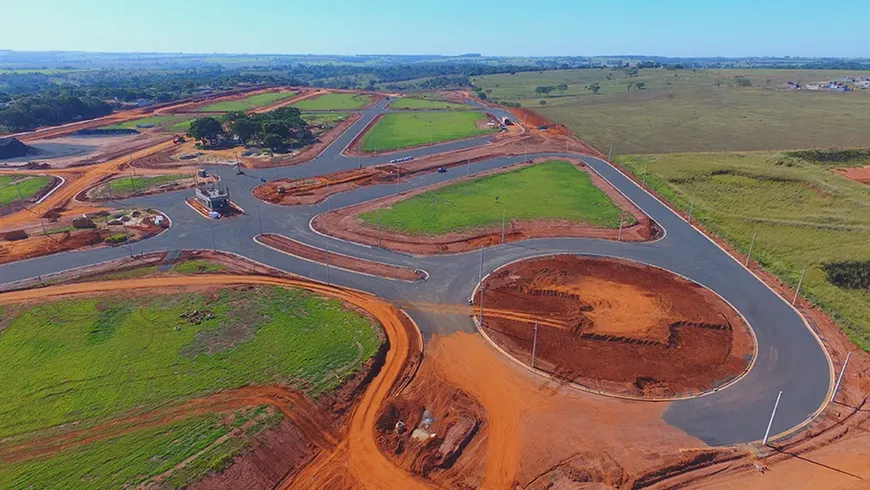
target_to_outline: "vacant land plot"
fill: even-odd
[[[304,99],[291,105],[301,110],[346,110],[359,109],[364,107],[371,103],[372,97],[367,94],[339,93],[328,93],[320,96]]]
[[[166,175],[144,176],[130,176],[112,180],[94,190],[93,195],[99,198],[104,198],[131,195],[150,191],[162,185],[169,184],[191,178],[189,175],[175,174],[168,174]]]
[[[822,267],[826,263],[849,261],[870,261],[870,197],[865,186],[837,175],[826,165],[819,165],[779,153],[725,153],[721,154],[684,154],[619,157],[618,161],[637,176],[646,175],[646,182],[678,207],[687,211],[694,197],[694,214],[705,226],[744,253],[748,252],[753,236],[758,234],[752,253],[753,259],[792,286],[797,286],[804,265],[808,267],[801,292],[824,308],[845,330],[854,342],[866,350],[870,350],[870,295],[866,287],[840,288],[829,282]]]
[[[19,199],[26,200],[31,198],[52,181],[52,177],[46,176],[24,176],[0,175],[0,206],[6,205]]]
[[[190,397],[250,384],[289,384],[314,396],[336,387],[341,379],[360,367],[378,348],[379,335],[368,319],[343,307],[339,301],[325,299],[300,290],[277,288],[224,289],[209,294],[141,295],[129,298],[101,297],[23,306],[4,306],[0,350],[5,360],[0,372],[6,381],[4,387],[9,395],[0,400],[0,438],[24,439],[50,428],[77,421],[79,429],[133,409],[143,410]],[[61,393],[49,388],[63,386]]]
[[[398,113],[388,113],[369,130],[362,139],[362,150],[367,152],[386,151],[442,142],[494,133],[496,129],[485,127],[486,117],[483,113],[467,111],[454,111],[456,112]]]
[[[870,75],[866,72],[791,70],[684,70],[642,69],[635,73],[627,69],[610,70],[589,69],[535,72],[479,77],[474,80],[493,100],[518,102],[555,121],[565,124],[581,138],[606,153],[612,144],[614,153],[660,153],[697,151],[774,150],[801,148],[870,146],[870,133],[854,130],[870,123],[870,91],[846,93],[829,93],[805,91],[776,91],[777,84],[793,81],[804,83],[828,80],[846,76]],[[535,92],[536,87],[565,85],[565,90],[553,90],[548,98]],[[737,77],[744,77],[752,86],[739,86]],[[599,86],[598,95],[591,89]]]
[[[390,104],[389,108],[394,109],[407,109],[411,110],[416,109],[443,109],[464,110],[471,109],[471,107],[463,104],[452,103],[440,100],[435,100],[413,97],[404,97],[393,100]]]
[[[97,129],[138,129],[144,127],[172,128],[183,122],[189,123],[191,119],[183,116],[169,115],[153,116],[136,119],[102,127]]]
[[[604,228],[618,227],[621,211],[604,192],[593,184],[588,174],[577,169],[568,161],[552,161],[505,173],[475,179],[423,193],[395,204],[392,208],[361,214],[361,218],[370,225],[377,226],[379,213],[381,225],[387,230],[411,234],[442,234],[501,224],[503,218],[526,221],[537,220],[562,220],[582,223]]]
[[[241,99],[221,102],[198,108],[196,112],[219,112],[246,111],[257,108],[264,107],[274,104],[280,101],[292,97],[298,93],[294,91],[281,91],[277,92],[269,92],[249,96]]]
[[[344,120],[350,115],[346,113],[303,113],[302,118],[310,125],[335,124]]]

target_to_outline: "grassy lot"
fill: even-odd
[[[25,306],[5,306],[0,322],[0,355],[4,359],[0,371],[7,396],[0,398],[0,438],[10,442],[23,440],[75,421],[80,429],[135,409],[143,410],[232,387],[254,384],[288,383],[314,397],[333,389],[377,350],[380,337],[368,319],[343,307],[339,301],[328,300],[297,289],[254,288],[245,290],[225,289],[212,293],[115,296],[61,301]],[[179,316],[194,311],[214,313],[196,324]]]
[[[471,109],[470,105],[451,103],[441,100],[435,100],[413,97],[404,97],[393,100],[388,107],[394,109],[445,109],[466,110]]]
[[[534,72],[477,77],[474,84],[486,91],[490,99],[518,102],[557,122],[563,123],[583,139],[606,153],[613,143],[614,152],[622,154],[754,150],[776,150],[797,148],[870,146],[870,133],[856,129],[870,125],[870,91],[841,94],[803,91],[797,92],[776,91],[776,85],[787,81],[812,82],[847,76],[870,75],[865,72],[791,70],[680,70],[644,69],[633,75],[626,70],[589,69]],[[535,93],[536,86],[557,86],[561,84],[569,86],[564,92],[555,91],[548,97]],[[753,84],[749,87],[738,87],[736,76],[744,76]],[[600,91],[597,96],[586,87],[599,83]],[[639,91],[633,83],[644,82],[644,89]]]
[[[372,99],[370,95],[364,94],[342,93],[326,93],[326,94],[309,98],[296,102],[292,106],[302,110],[347,110],[360,109],[368,105]]]
[[[301,116],[309,125],[330,124],[336,124],[348,118],[350,114],[344,113],[305,113]]]
[[[695,215],[705,226],[744,253],[748,251],[753,235],[758,233],[752,255],[760,264],[792,286],[796,286],[804,266],[810,264],[801,291],[834,317],[855,343],[870,351],[870,295],[866,289],[843,289],[829,283],[821,267],[822,263],[870,259],[870,194],[867,187],[834,174],[827,165],[820,165],[774,152],[757,153],[687,154],[618,157],[618,161],[636,175],[647,173],[647,182],[678,207],[687,211],[695,195]]]
[[[204,274],[221,272],[226,270],[226,266],[220,263],[204,260],[189,260],[175,265],[172,269],[174,272],[182,274]]]
[[[294,91],[280,91],[278,92],[270,92],[253,95],[240,99],[215,103],[197,109],[198,112],[220,112],[243,111],[264,107],[274,104],[280,101],[292,97],[298,93]]]
[[[19,190],[23,199],[26,200],[32,197],[41,189],[49,184],[53,179],[48,176],[22,176],[0,175],[0,206],[6,205],[19,199]],[[17,186],[14,182],[18,180]]]
[[[362,141],[362,151],[386,151],[488,134],[498,130],[493,128],[477,128],[475,122],[486,120],[486,116],[480,112],[462,111],[455,112],[397,113],[388,113],[365,134]]]
[[[268,415],[260,408],[237,413],[233,421],[222,415],[197,416],[165,426],[141,430],[80,447],[63,451],[52,456],[0,467],[0,487],[10,489],[49,488],[59,489],[106,488],[134,488],[167,471],[190,457],[197,456],[179,471],[173,472],[167,481],[174,488],[183,488],[211,472],[223,470],[232,460],[233,456],[246,449],[254,437],[280,419],[280,415]],[[231,437],[221,442],[217,441],[235,428],[256,418],[242,437]]]
[[[564,161],[552,161],[500,174],[488,176],[450,185],[406,199],[378,212],[368,212],[360,216],[368,225],[377,226],[379,213],[384,229],[410,234],[435,235],[496,225],[500,224],[504,215],[510,220],[528,221],[540,219],[566,220],[607,228],[618,228],[621,211],[603,191],[593,184],[588,174],[576,169],[571,163]]]
[[[176,174],[168,174],[166,175],[144,176],[130,176],[112,180],[101,186],[95,191],[97,196],[103,197],[132,194],[136,192],[143,192],[157,187],[166,184],[185,179],[190,179],[190,175]]]
[[[158,116],[160,115],[141,118],[101,127],[97,129],[136,129],[140,125],[153,125],[160,128],[168,126],[172,127],[183,122],[187,122],[188,126],[192,118],[185,118],[184,116],[168,115]]]

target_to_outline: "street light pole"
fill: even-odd
[[[506,215],[506,211],[503,211],[502,229],[501,236],[501,243],[504,244],[505,242],[505,227]]]
[[[214,234],[213,223],[213,218],[209,217],[210,231],[213,247],[213,252],[216,253],[216,243]]]
[[[799,296],[803,281],[804,281],[805,274],[808,267],[808,263],[803,269],[799,282],[797,286],[793,300],[792,305],[795,305]]]
[[[624,210],[623,210],[620,215],[620,222],[618,234],[618,241],[621,241],[624,223]]]
[[[769,422],[764,436],[763,443],[766,447],[769,437],[769,435],[779,403],[783,392],[779,391]]]
[[[848,352],[839,376],[831,396],[831,402],[833,402],[837,394],[843,378],[845,372],[851,356],[851,352]]]
[[[531,368],[534,369],[535,367],[536,351],[536,347],[538,331],[538,323],[536,320],[534,327],[534,333],[532,351],[531,364]]]
[[[329,247],[327,243],[326,250],[326,257],[325,261],[326,269],[326,282],[328,286],[330,283],[329,259]]]
[[[752,239],[747,257],[745,263],[745,267],[748,267],[750,263],[753,250],[757,235],[757,232],[755,232]]]
[[[259,234],[262,235],[263,233],[263,229],[262,225],[260,212],[260,208],[259,204],[256,205],[259,230]]]

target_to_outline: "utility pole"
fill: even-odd
[[[399,193],[399,183],[401,174],[400,169],[401,168],[397,166],[397,170],[396,189],[396,195],[400,194]]]
[[[752,239],[747,257],[744,264],[747,268],[749,266],[753,250],[757,235],[757,232],[755,232]]]
[[[126,225],[127,224],[122,221],[122,225],[124,230],[126,239],[125,242],[127,246],[130,257],[132,258],[133,256],[132,248],[130,242],[130,236]]]
[[[469,177],[470,175],[470,158],[467,158],[466,165],[466,176]]]
[[[19,199],[19,201],[23,203],[23,198],[20,190],[18,178],[14,181],[16,187]]]
[[[216,243],[214,234],[213,223],[213,218],[209,218],[210,229],[213,247],[213,252],[217,253],[216,252]]]
[[[480,249],[479,281],[480,297],[480,322],[481,328],[483,325],[483,318],[484,320],[483,311],[483,299],[484,287],[482,282],[483,278],[483,253],[484,249],[482,246]]]
[[[623,210],[620,215],[620,222],[618,234],[618,241],[621,241],[622,237],[622,233],[624,224],[624,210]]]
[[[769,437],[769,434],[772,426],[777,409],[783,392],[779,391],[769,422],[764,436],[763,443],[766,447]]]
[[[807,263],[803,269],[798,285],[796,289],[792,304],[793,305],[795,305],[799,296],[802,285],[808,265]]]
[[[505,242],[505,227],[506,215],[506,211],[503,211],[502,229],[501,238],[501,243],[504,244]]]
[[[848,352],[839,376],[833,391],[830,402],[833,402],[836,397],[849,361],[852,352]]]
[[[641,185],[645,190],[646,184],[646,169],[645,169],[642,176],[642,181]]]
[[[262,235],[263,233],[262,223],[261,221],[260,208],[259,204],[256,205],[259,230],[259,234]]]
[[[379,209],[377,214],[378,228],[378,246],[380,249],[381,245],[381,240],[382,228],[380,212]]]
[[[613,141],[611,143],[608,155],[608,161],[612,161]]]
[[[536,347],[538,331],[538,322],[536,321],[534,325],[534,333],[532,351],[531,364],[531,368],[534,369],[535,368],[536,352]]]
[[[330,283],[329,261],[329,247],[327,243],[326,250],[326,258],[325,262],[326,268],[326,282],[328,286]]]

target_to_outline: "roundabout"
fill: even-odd
[[[674,446],[729,451],[733,446],[757,442],[763,437],[777,392],[785,393],[771,429],[772,440],[783,439],[807,426],[830,402],[834,379],[831,360],[818,336],[795,308],[715,243],[628,176],[573,138],[543,136],[529,129],[521,134],[486,136],[400,151],[384,156],[346,156],[344,152],[378,116],[391,112],[385,99],[368,108],[347,111],[360,115],[312,159],[287,167],[221,173],[221,181],[245,213],[230,220],[205,220],[184,203],[188,193],[176,191],[101,203],[108,208],[151,208],[169,216],[172,226],[160,235],[125,247],[73,251],[0,265],[0,288],[15,289],[19,280],[38,285],[53,274],[144,254],[204,250],[237,255],[254,264],[299,277],[300,287],[313,288],[363,306],[374,304],[391,343],[381,373],[374,378],[351,416],[345,443],[329,444],[300,474],[284,480],[280,487],[322,488],[323,482],[335,481],[336,468],[351,472],[355,481],[371,488],[388,488],[397,480],[411,486],[431,484],[379,457],[374,428],[382,405],[414,382],[405,367],[417,348],[400,319],[406,313],[426,346],[437,344],[439,354],[451,360],[450,338],[470,339],[477,331],[474,318],[481,308],[477,286],[484,277],[483,329],[487,337],[522,365],[530,365],[535,322],[539,326],[534,365],[555,381],[631,398],[617,401],[566,387],[564,397],[634,416],[654,412],[652,423]],[[580,162],[616,202],[656,231],[629,243],[618,234],[533,235],[502,242],[491,228],[484,247],[476,251],[424,253],[399,247],[381,248],[368,227],[367,239],[337,238],[311,224],[330,213],[404,195],[536,160],[563,159]],[[488,451],[478,484],[484,488],[504,488],[520,477],[518,448],[508,444],[525,412],[502,418],[493,390],[509,380],[486,382],[483,370],[465,372],[446,362],[437,373],[454,375],[453,383],[477,400],[473,403],[488,445],[472,443],[470,451]],[[53,205],[67,206],[70,198],[98,184],[128,161],[126,157],[95,168],[61,186]],[[390,180],[374,169],[392,159],[407,158],[416,171]],[[278,199],[276,182],[309,182],[311,194]],[[379,178],[347,179],[331,187],[333,174],[347,175],[366,168]],[[541,380],[527,370],[500,368],[529,386]],[[200,279],[201,283],[247,284],[255,279],[235,277]],[[515,117],[504,109],[468,102],[498,119]],[[114,286],[101,283],[93,287],[136,289],[135,280]],[[132,164],[168,146],[139,151]],[[17,226],[28,218],[19,212],[5,221]],[[274,188],[269,201],[261,200],[263,188]],[[378,275],[388,267],[400,279]],[[631,418],[619,426],[632,433]],[[219,173],[220,166],[207,166],[209,172]],[[177,284],[167,279],[152,285]]]

